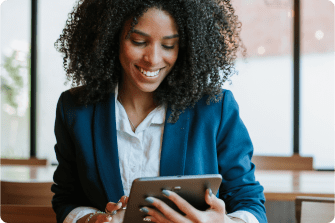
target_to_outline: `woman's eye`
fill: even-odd
[[[133,44],[140,46],[140,45],[144,45],[146,43],[144,42],[138,42],[133,40],[133,42],[132,40]]]
[[[168,46],[164,45],[162,46],[166,49],[173,49],[174,48],[174,44],[173,46]]]
[[[146,42],[140,42],[132,40],[132,43],[138,46],[142,46],[146,44]],[[163,48],[170,50],[170,49],[174,49],[175,46],[173,45],[171,46],[163,45],[162,44]]]

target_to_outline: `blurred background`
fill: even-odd
[[[55,50],[54,43],[61,33],[69,13],[75,4],[75,0],[38,1],[37,22],[37,56],[36,133],[30,133],[30,58],[31,36],[31,0],[6,0],[1,6],[1,158],[30,158],[30,134],[36,134],[36,157],[57,164],[54,152],[55,139],[54,128],[56,106],[60,93],[70,88],[70,83],[64,85],[66,78],[62,62],[62,55]],[[291,156],[293,152],[293,18],[293,0],[231,0],[242,26],[241,37],[247,49],[247,57],[245,61],[239,56],[236,62],[236,68],[239,74],[231,78],[232,83],[227,83],[224,87],[232,91],[240,107],[241,116],[253,140],[255,155],[282,156]],[[300,45],[300,156],[313,156],[313,169],[334,170],[334,6],[329,0],[301,0]]]

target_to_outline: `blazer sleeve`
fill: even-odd
[[[223,179],[219,192],[219,197],[225,201],[227,213],[231,213],[240,210],[247,211],[253,214],[258,220],[261,223],[267,222],[264,205],[265,199],[262,186],[255,179],[255,166],[251,161],[253,153],[253,146],[249,135],[246,128],[239,115],[239,108],[232,94],[229,90],[225,90],[222,106],[221,122],[219,126],[217,138],[217,147],[219,171],[223,178]]]
[[[53,177],[54,183],[51,188],[51,190],[54,194],[52,201],[52,207],[56,214],[57,222],[62,223],[66,217],[71,211],[77,207],[82,206],[91,206],[91,204],[84,192],[81,185],[79,180],[76,162],[76,156],[74,144],[71,138],[70,132],[66,122],[66,118],[64,105],[65,97],[63,92],[60,97],[57,105],[55,125],[55,134],[57,142],[54,148],[58,162],[59,163]]]

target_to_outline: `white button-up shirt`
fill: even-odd
[[[133,132],[126,112],[121,103],[117,99],[118,93],[118,89],[116,86],[115,95],[115,110],[116,122],[117,138],[119,161],[120,172],[125,195],[129,196],[132,183],[136,178],[143,177],[155,177],[159,175],[160,158],[163,138],[164,126],[166,115],[166,105],[159,106],[152,111],[147,116]],[[78,207],[71,211],[64,221],[64,223],[76,223],[77,220],[90,213],[98,211],[98,209],[90,207]],[[245,211],[237,211],[227,215],[231,218],[238,218],[243,220],[247,223],[259,223],[255,216],[249,212]]]

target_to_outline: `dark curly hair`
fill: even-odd
[[[171,14],[177,24],[179,36],[179,54],[174,67],[154,93],[154,99],[157,104],[166,103],[171,107],[172,111],[168,121],[173,123],[177,121],[181,113],[188,107],[193,107],[197,101],[208,94],[207,105],[211,101],[218,102],[222,97],[221,85],[235,73],[234,63],[239,46],[243,47],[243,56],[245,56],[246,50],[239,36],[241,25],[229,0],[79,0],[74,9],[70,14],[62,34],[55,44],[56,49],[64,54],[63,64],[69,82],[72,78],[72,87],[84,85],[78,91],[77,103],[86,105],[95,103],[107,99],[109,94],[115,91],[115,87],[121,80],[122,69],[119,59],[119,37],[124,25],[127,20],[132,18],[132,23],[127,38],[142,15],[150,8],[155,7]]]

